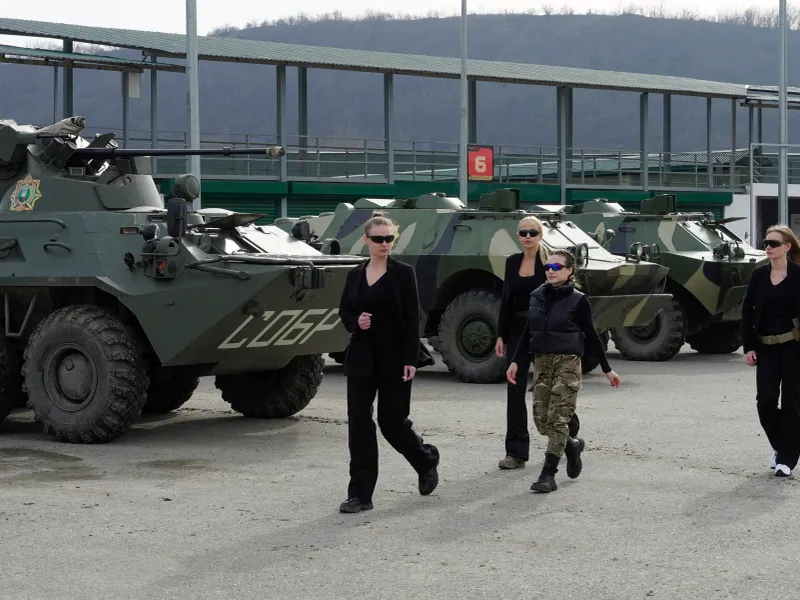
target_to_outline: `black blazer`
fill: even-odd
[[[745,353],[755,350],[758,344],[758,334],[764,309],[764,300],[766,292],[771,284],[770,277],[771,265],[768,263],[756,268],[751,275],[742,308],[742,335],[743,349]],[[793,289],[792,295],[795,299],[795,315],[800,319],[800,265],[788,261],[787,270],[787,282]]]
[[[510,255],[506,258],[504,280],[501,297],[501,302],[500,311],[498,317],[498,336],[504,340],[504,343],[508,343],[511,333],[511,324],[514,320],[514,315],[513,304],[510,297],[510,287],[508,283],[513,277],[519,277],[519,270],[523,257],[523,252],[518,252]],[[537,253],[536,259],[535,276],[537,279],[533,289],[546,282],[546,278],[543,265],[540,254]]]
[[[420,313],[416,274],[413,267],[389,256],[386,275],[391,291],[390,303],[392,321],[398,324],[398,329],[403,332],[401,353],[404,365],[418,367],[424,349],[421,345],[420,334]],[[366,310],[359,303],[365,272],[368,261],[349,271],[340,303],[339,315],[346,330],[352,334],[346,353],[344,365],[344,375],[373,376],[373,351],[366,333],[358,327],[358,316]]]

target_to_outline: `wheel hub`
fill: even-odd
[[[462,352],[472,359],[483,360],[493,351],[494,344],[493,329],[489,323],[482,319],[478,318],[473,318],[465,321],[459,333],[458,340]]]
[[[65,344],[52,351],[46,361],[44,372],[45,378],[45,388],[52,401],[62,409],[68,411],[79,410],[87,405],[93,398],[97,383],[97,373],[93,360],[79,347],[72,344]]]
[[[657,316],[648,324],[640,326],[634,326],[627,328],[634,341],[642,343],[647,343],[657,336],[661,328],[660,318]]]

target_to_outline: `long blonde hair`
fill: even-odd
[[[795,234],[788,226],[782,225],[773,225],[767,229],[766,234],[773,233],[779,233],[785,242],[790,244],[790,248],[787,254],[788,260],[796,264],[800,264],[800,242]]]
[[[544,224],[535,216],[529,215],[524,217],[519,221],[517,230],[522,229],[523,224],[527,221],[534,222],[537,226],[541,233],[539,237],[538,254],[542,264],[546,264],[547,254],[548,254],[542,243],[542,240],[544,236]]]

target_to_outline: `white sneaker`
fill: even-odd
[[[781,477],[787,477],[791,475],[791,470],[785,465],[780,464],[776,466],[775,475]]]
[[[774,470],[777,466],[777,452],[775,451],[774,450],[770,457],[769,464],[770,469]]]

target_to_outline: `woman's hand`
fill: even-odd
[[[404,372],[403,381],[412,381],[415,375],[417,368],[409,365],[405,365],[404,368]]]
[[[507,370],[506,375],[508,382],[512,384],[512,385],[516,385],[516,377],[518,366],[514,361],[509,366]]]
[[[496,355],[499,357],[503,357],[505,355],[504,344],[503,339],[499,337],[498,336],[495,348]]]
[[[757,362],[757,356],[755,351],[750,351],[746,353],[745,358],[746,363],[750,366],[756,366]]]
[[[612,387],[618,388],[620,384],[620,377],[613,370],[605,374],[610,383]]]
[[[358,318],[358,326],[363,330],[368,330],[371,325],[371,313],[363,312]]]

